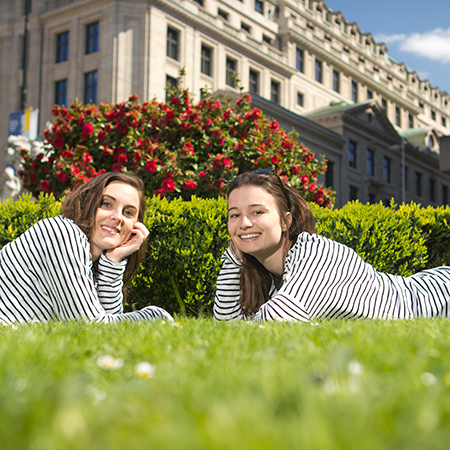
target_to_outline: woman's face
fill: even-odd
[[[280,215],[274,197],[262,188],[257,186],[247,185],[233,190],[229,196],[228,207],[228,230],[232,241],[239,251],[256,257],[264,266],[267,260],[274,258],[281,261],[281,255],[283,255],[283,246],[286,239],[282,232],[286,230],[286,224],[281,221]]]
[[[91,245],[91,253],[94,261],[105,251],[114,249],[124,243],[130,236],[134,226],[138,219],[140,199],[138,191],[133,187],[125,183],[118,181],[113,181],[103,191],[100,207],[97,209],[93,231],[89,241]]]

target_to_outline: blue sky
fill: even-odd
[[[429,80],[432,86],[450,93],[450,0],[379,0],[371,2],[364,0],[324,0],[328,7],[336,11],[341,11],[347,22],[356,22],[362,32],[371,33],[376,42],[384,42],[388,49],[388,54],[398,62],[404,63],[408,69],[417,72],[420,78]]]

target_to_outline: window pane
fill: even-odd
[[[259,94],[259,72],[252,70],[250,70],[249,75],[249,91],[253,93]]]
[[[318,60],[316,60],[315,63],[315,80],[321,83],[322,83],[322,62]]]
[[[303,72],[303,50],[302,50],[298,48],[296,50],[296,69],[301,72]]]
[[[233,78],[236,71],[236,61],[230,58],[227,58],[226,63],[226,84],[230,86],[234,86],[234,82]]]
[[[69,32],[65,32],[57,35],[56,40],[57,40],[56,47],[56,63],[67,61],[69,56]]]
[[[355,142],[351,140],[349,141],[348,154],[349,166],[355,168],[356,168],[356,142]]]
[[[280,83],[273,80],[271,82],[271,101],[278,104],[280,103]]]
[[[211,76],[212,72],[212,49],[206,46],[202,46],[201,53],[201,72],[206,75]]]
[[[84,79],[85,77],[84,96],[84,104],[92,103],[97,104],[97,71],[92,71],[92,72],[85,73]]]
[[[178,31],[171,28],[168,28],[167,33],[167,47],[166,52],[167,56],[175,60],[179,60],[179,33]]]
[[[93,22],[95,23],[88,24],[86,27],[86,46],[85,53],[88,54],[95,52],[97,52],[99,48],[99,22]]]
[[[60,106],[67,105],[67,79],[63,79],[65,80],[60,80],[55,82],[55,96],[54,103],[60,105]]]

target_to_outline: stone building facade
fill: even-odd
[[[153,99],[164,100],[166,83],[176,83],[182,68],[186,71],[183,82],[199,99],[203,88],[228,95],[237,95],[238,89],[233,86],[233,71],[238,75],[241,86],[252,94],[253,103],[287,129],[294,128],[300,135],[300,141],[329,160],[329,171],[321,181],[332,186],[336,193],[336,205],[341,206],[353,198],[365,202],[413,200],[424,205],[447,204],[450,184],[450,114],[449,95],[390,58],[385,45],[374,40],[370,33],[363,33],[356,23],[347,22],[342,13],[333,11],[321,0],[3,0],[0,5],[0,141],[5,146],[8,131],[8,115],[25,107],[39,108],[39,132],[51,118],[51,108],[54,103],[69,104],[76,98],[86,102],[119,102],[136,93],[143,100]],[[2,173],[5,162],[1,158],[0,167]]]

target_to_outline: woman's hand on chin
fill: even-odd
[[[145,225],[140,222],[136,222],[133,228],[130,232],[128,236],[123,243],[119,246],[111,250],[106,251],[106,255],[108,259],[114,262],[119,262],[125,259],[132,254],[139,250],[139,249],[148,236],[149,232]]]

